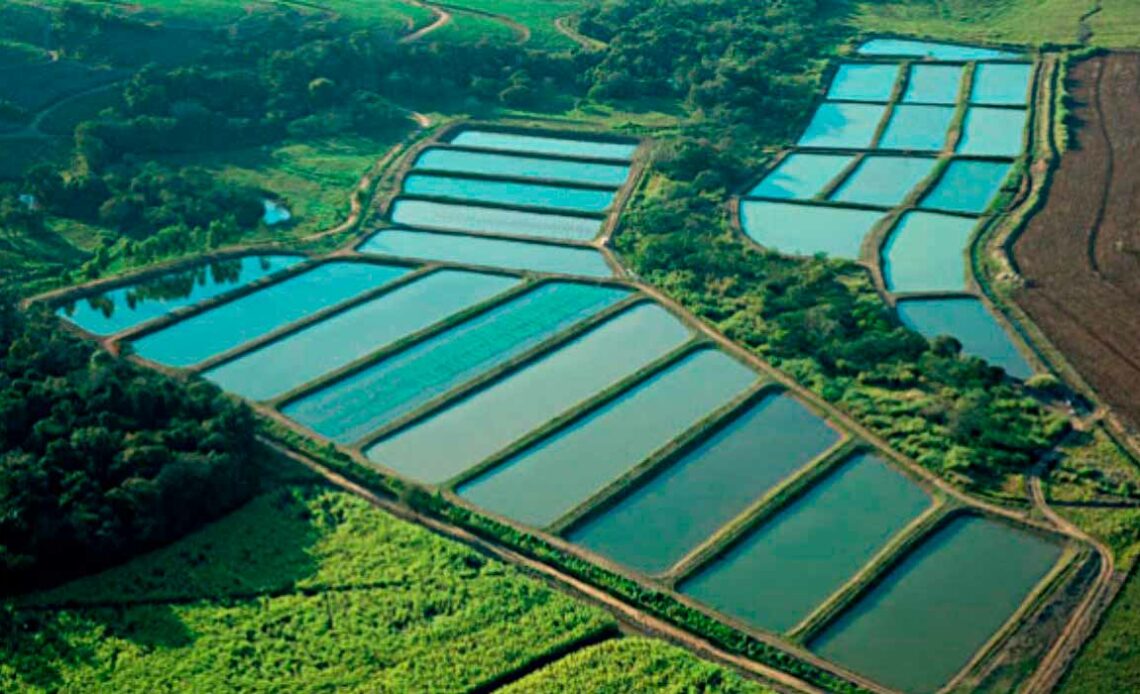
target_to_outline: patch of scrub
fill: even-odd
[[[986,210],[1000,189],[1003,182],[1008,175],[1012,165],[1008,162],[982,161],[956,159],[951,162],[941,176],[930,193],[925,196],[919,204],[923,208],[979,214]]]
[[[1025,106],[1028,102],[1029,85],[1032,74],[1032,65],[1025,63],[1020,64],[979,64],[975,69],[969,102],[976,104]]]
[[[835,444],[840,435],[811,411],[786,394],[769,395],[611,509],[573,532],[569,539],[589,549],[649,574],[665,571],[788,476]]]
[[[821,192],[827,184],[843,172],[853,159],[852,155],[815,154],[810,153],[794,153],[787,156],[748,193],[749,196],[782,199],[793,199],[806,200],[812,198]]]
[[[883,272],[887,288],[894,292],[953,292],[966,290],[966,251],[970,237],[977,223],[976,219],[924,212],[906,212],[889,236],[883,248]]]
[[[950,105],[956,104],[960,93],[964,67],[960,65],[941,65],[915,64],[910,67],[907,87],[903,96],[903,103]]]
[[[253,400],[266,400],[279,396],[445,318],[508,289],[518,283],[517,278],[443,269],[338,314],[205,373],[205,377],[227,390]]]
[[[632,158],[638,145],[632,142],[626,143],[496,132],[473,130],[465,130],[451,140],[452,144],[470,147],[539,154],[585,158],[628,160]]]
[[[452,176],[441,176],[413,173],[404,179],[403,190],[406,194],[443,197],[450,199],[477,201],[486,203],[538,207],[559,210],[593,213],[605,211],[615,198],[614,191],[582,188],[574,188],[508,181],[475,179]]]
[[[721,351],[707,350],[697,353],[634,388],[565,429],[540,442],[460,489],[460,494],[469,501],[516,520],[536,526],[550,524],[736,396],[754,384],[756,373]]]
[[[956,108],[947,106],[908,104],[897,105],[878,144],[879,148],[885,149],[927,151],[941,151],[945,146],[949,130],[954,118]]]
[[[879,38],[866,41],[858,49],[859,54],[869,56],[914,57],[951,61],[1002,60],[1016,59],[1022,56],[1015,53],[966,45],[903,39]]]
[[[599,277],[611,276],[612,272],[601,253],[591,248],[579,248],[546,244],[458,235],[401,230],[387,230],[374,235],[359,248],[359,252],[414,259],[431,260],[538,272]]]
[[[478,233],[503,234],[559,240],[580,241],[591,241],[600,231],[604,220],[596,218],[553,214],[410,199],[398,199],[393,206],[392,221],[409,226]]]
[[[889,207],[893,207],[901,203],[911,191],[930,175],[936,163],[935,158],[888,156],[869,156],[864,158],[855,171],[851,174],[831,197],[831,201]]]
[[[954,676],[1015,611],[1031,591],[1058,561],[1063,550],[1058,544],[999,522],[974,516],[963,516],[951,521],[906,558],[809,646],[817,653],[898,690],[919,694],[936,691]]]
[[[847,461],[736,545],[728,553],[682,584],[682,592],[746,623],[775,632],[787,631],[799,623],[871,560],[896,535],[930,506],[932,500],[920,487],[875,455],[864,454]]]
[[[613,384],[684,344],[692,333],[665,309],[655,304],[640,304],[595,328],[561,348],[430,417],[366,450],[368,458],[410,477],[432,484],[443,482],[473,466]]]
[[[899,66],[895,64],[869,64],[847,63],[840,65],[831,83],[827,96],[829,100],[861,101],[886,103],[890,100],[899,74]]]
[[[525,294],[429,339],[409,347],[373,365],[287,405],[283,410],[286,415],[322,435],[342,443],[353,442],[416,408],[522,353],[629,295],[628,290],[573,283],[557,282],[542,285]]]
[[[253,256],[216,261],[189,269],[169,273],[72,302],[58,309],[57,314],[90,333],[97,335],[109,335],[132,328],[175,311],[240,288],[305,260],[303,256],[281,255]]]
[[[931,339],[938,336],[951,335],[959,341],[965,354],[982,358],[994,366],[1002,367],[1010,376],[1024,380],[1032,374],[1032,369],[1001,325],[986,309],[980,300],[972,297],[954,297],[954,298],[908,299],[899,302],[897,306],[900,318],[907,326]]]
[[[268,199],[263,199],[263,213],[262,220],[266,225],[271,226],[288,221],[293,217],[289,210],[281,201]]]
[[[433,148],[424,152],[416,161],[415,168],[461,173],[470,173],[505,176],[618,187],[624,183],[629,173],[629,166],[582,161],[530,157],[442,148]]]
[[[798,144],[803,147],[830,147],[856,149],[862,149],[870,146],[886,108],[882,105],[851,103],[822,103],[816,111],[809,125]]]
[[[957,148],[958,154],[992,156],[1017,156],[1022,150],[1027,114],[1026,109],[999,108],[974,106],[968,109],[964,120],[962,136]]]
[[[326,263],[284,281],[174,324],[158,332],[147,335],[132,343],[134,351],[141,356],[158,363],[175,367],[189,367],[274,331],[318,311],[335,305],[366,291],[379,287],[409,272],[407,267],[342,261]]]
[[[745,233],[759,244],[781,253],[810,256],[819,253],[835,258],[858,259],[863,239],[883,216],[882,212],[826,206],[759,201],[742,201],[741,206],[741,224]]]

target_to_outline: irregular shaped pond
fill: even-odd
[[[807,129],[799,141],[801,147],[829,147],[855,149],[862,149],[870,146],[886,107],[881,105],[850,103],[823,103],[818,107]]]
[[[966,250],[972,233],[977,223],[976,219],[922,212],[907,212],[887,239],[882,252],[884,277],[888,290],[895,292],[952,292],[966,290]]]
[[[1016,59],[1021,55],[1010,52],[958,44],[902,39],[879,38],[866,41],[858,49],[858,54],[870,56],[918,57],[950,61],[967,61]]]
[[[945,146],[949,129],[953,121],[955,111],[955,107],[911,104],[901,104],[896,106],[885,131],[878,144],[878,148],[889,149],[925,151],[940,151]]]
[[[1033,65],[1027,64],[978,64],[975,69],[970,98],[971,103],[997,105],[1026,105],[1028,101],[1029,86]]]
[[[963,125],[963,132],[956,151],[960,154],[992,156],[1017,156],[1022,150],[1027,114],[1026,109],[1000,108],[975,106],[968,108]]]
[[[471,173],[508,176],[574,183],[605,185],[617,187],[624,183],[629,173],[629,166],[579,161],[529,157],[441,148],[433,148],[424,152],[415,163],[415,168],[462,173]]]
[[[986,210],[997,193],[1011,168],[1011,164],[1007,162],[983,161],[956,159],[950,163],[933,188],[921,201],[920,206],[926,208],[980,214]]]
[[[574,157],[625,160],[631,159],[637,147],[637,143],[612,142],[485,131],[473,130],[465,130],[451,140],[452,144],[470,147]]]
[[[890,100],[899,74],[899,66],[895,64],[866,64],[849,63],[840,65],[831,82],[827,95],[828,100],[837,100],[877,102],[885,103]]]
[[[1002,368],[1012,377],[1024,379],[1032,375],[1032,369],[1003,328],[978,299],[971,297],[930,299],[909,299],[901,301],[897,304],[899,315],[904,324],[930,339],[942,335],[951,335],[960,342],[964,353],[984,359],[991,364]]]
[[[863,239],[883,216],[882,212],[826,206],[758,201],[742,201],[740,211],[742,228],[748,236],[763,246],[782,253],[807,256],[822,253],[830,257],[858,259]]]
[[[409,199],[398,199],[393,206],[392,221],[409,226],[468,232],[511,235],[574,241],[590,241],[600,232],[603,222],[600,218],[552,214],[478,206]]]
[[[893,207],[902,203],[909,193],[931,174],[936,163],[936,159],[925,157],[867,156],[831,197],[831,201],[889,207]]]
[[[437,196],[452,199],[477,201],[495,204],[515,205],[583,212],[601,212],[607,209],[614,200],[614,191],[580,188],[574,188],[505,181],[476,179],[422,174],[411,174],[404,179],[403,189],[405,193],[418,195]]]
[[[797,199],[804,200],[812,198],[821,192],[827,184],[846,169],[855,157],[849,155],[816,154],[810,153],[793,153],[787,156],[748,193],[749,196],[782,199]]]
[[[916,64],[910,68],[907,87],[903,96],[903,103],[952,105],[958,102],[964,70],[962,65],[938,65]]]

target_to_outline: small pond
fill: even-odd
[[[1033,69],[1031,64],[979,64],[975,69],[970,97],[971,103],[977,104],[1025,106],[1029,97],[1029,86]]]
[[[452,144],[468,147],[572,157],[624,160],[631,159],[638,145],[636,142],[614,142],[486,131],[472,130],[465,130],[451,140]]]
[[[902,39],[884,38],[877,38],[866,41],[858,49],[859,54],[869,56],[913,57],[950,61],[1001,60],[1020,58],[1019,54],[1011,52],[959,44]]]
[[[600,218],[552,214],[508,209],[400,198],[394,203],[391,221],[407,226],[475,233],[498,234],[571,241],[590,241],[600,232],[603,222]]]
[[[741,206],[741,225],[746,234],[761,245],[782,253],[807,256],[822,253],[830,257],[857,259],[864,238],[885,214],[881,212],[828,206],[758,201],[742,201]]]
[[[912,211],[904,214],[895,229],[890,233],[883,247],[883,272],[887,288],[893,292],[953,292],[966,290],[966,250],[972,233],[977,223],[977,219],[923,212]]]
[[[963,132],[957,147],[958,154],[1013,157],[1022,153],[1024,132],[1028,112],[1024,109],[972,106],[967,111],[963,125]]]
[[[290,220],[293,217],[290,211],[281,201],[268,199],[263,199],[263,213],[262,220],[266,225],[273,226]]]
[[[978,214],[984,213],[1000,189],[1011,168],[1010,162],[956,159],[950,163],[933,188],[921,201],[920,206],[924,208]]]
[[[1002,369],[1015,378],[1024,379],[1032,375],[1032,370],[1024,356],[1017,349],[1012,339],[1005,331],[1000,323],[988,312],[980,300],[972,297],[954,297],[950,298],[910,299],[900,301],[897,306],[900,318],[904,324],[931,339],[941,335],[951,335],[961,343],[965,354],[979,357]]]
[[[611,205],[615,196],[613,190],[605,190],[552,186],[543,184],[430,175],[413,173],[404,178],[403,189],[406,194],[441,197],[451,199],[476,201],[494,204],[515,205],[576,212],[596,213],[604,211]]]
[[[884,103],[890,101],[899,73],[899,66],[895,64],[868,64],[848,63],[840,65],[831,82],[827,95],[829,100],[860,101]]]
[[[878,144],[878,148],[885,149],[925,151],[940,151],[945,147],[948,133],[956,111],[955,107],[930,105],[902,104],[896,106],[888,124]]]
[[[870,147],[886,107],[882,105],[851,103],[823,103],[817,109],[808,127],[799,141],[801,147],[828,147],[854,149],[862,149]]]
[[[629,173],[629,166],[569,160],[530,157],[442,148],[432,148],[420,155],[415,164],[415,168],[458,173],[471,173],[526,178],[573,183],[604,185],[618,187],[624,183]]]
[[[876,156],[867,156],[831,197],[830,201],[888,207],[893,207],[902,203],[909,193],[933,172],[936,162],[935,158],[925,157]]]
[[[903,96],[903,103],[946,105],[957,104],[961,88],[961,83],[965,68],[960,65],[934,65],[918,63],[910,68],[907,87]]]
[[[787,156],[748,193],[749,196],[766,198],[807,200],[816,196],[834,179],[844,171],[855,158],[851,155],[816,154],[812,153],[793,153]]]

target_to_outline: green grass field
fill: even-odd
[[[1058,690],[1059,694],[1105,694],[1111,692],[1135,692],[1140,678],[1140,659],[1135,651],[1140,640],[1140,582],[1132,575],[1111,607],[1095,635],[1086,645],[1070,669]]]
[[[556,30],[555,19],[576,13],[589,4],[589,0],[548,0],[544,2],[535,2],[528,0],[447,0],[443,3],[451,7],[464,8],[506,16],[525,27],[530,33],[528,47],[558,50],[571,48],[575,45],[573,41]]]

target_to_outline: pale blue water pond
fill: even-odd
[[[979,64],[975,69],[970,98],[971,103],[997,105],[1026,105],[1028,101],[1029,85],[1032,73],[1032,64]]]
[[[459,494],[469,501],[516,520],[536,526],[550,524],[724,404],[753,385],[757,374],[723,352],[708,349],[693,355],[639,385],[560,432],[540,442],[460,489]]]
[[[907,87],[902,98],[904,103],[951,105],[956,104],[960,93],[964,67],[960,65],[940,65],[916,64],[910,68]]]
[[[868,148],[871,144],[886,107],[882,105],[851,103],[823,103],[818,107],[809,125],[798,144],[803,147],[828,147],[858,149]]]
[[[638,143],[609,142],[581,139],[506,133],[474,130],[465,130],[452,140],[452,144],[470,147],[583,158],[616,159],[628,160],[632,158]]]
[[[344,443],[355,441],[436,397],[519,355],[564,330],[628,296],[629,290],[563,282],[554,282],[541,285],[523,295],[444,332],[399,352],[378,363],[287,405],[283,410],[286,415],[326,437]]]
[[[883,216],[882,212],[824,206],[760,201],[742,201],[741,206],[741,225],[746,234],[761,245],[782,253],[808,256],[822,253],[830,257],[858,259],[863,239]]]
[[[493,234],[502,234],[559,240],[590,241],[600,232],[604,220],[598,218],[551,214],[480,206],[445,203],[433,201],[408,199],[398,199],[393,206],[392,221],[409,226]]]
[[[413,478],[433,484],[441,483],[473,466],[613,384],[684,344],[692,333],[668,311],[655,304],[641,304],[627,310],[562,347],[459,402],[378,443],[365,452],[370,459]]]
[[[574,188],[505,181],[474,179],[413,173],[404,179],[403,190],[406,194],[432,196],[499,204],[539,207],[559,210],[596,213],[606,210],[614,200],[615,194],[610,190]]]
[[[981,161],[956,159],[950,163],[931,191],[921,201],[920,206],[926,208],[979,214],[985,211],[999,191],[1012,166],[1009,162]]]
[[[900,204],[912,190],[931,174],[936,163],[934,158],[921,157],[867,156],[831,197],[831,201],[890,207]]]
[[[539,158],[442,148],[433,148],[424,152],[415,163],[415,168],[462,173],[471,173],[529,178],[565,182],[604,185],[619,187],[625,182],[629,172],[629,166],[580,161]]]
[[[829,100],[880,102],[884,103],[890,100],[899,75],[899,66],[895,64],[866,64],[848,63],[840,65],[832,81],[827,94]]]
[[[941,151],[945,146],[949,129],[955,116],[955,108],[947,106],[900,104],[895,109],[878,145],[882,149],[929,151]]]
[[[291,213],[288,209],[281,201],[266,199],[262,201],[263,203],[263,212],[262,221],[267,225],[271,226],[282,223],[291,219],[292,217]]]
[[[749,192],[748,196],[782,199],[809,199],[820,193],[830,181],[843,172],[855,157],[851,155],[842,155],[803,153],[793,153],[784,158],[764,179]]]
[[[967,111],[963,126],[963,131],[957,150],[958,154],[1014,157],[1021,153],[1027,116],[1027,111],[1023,109],[1000,108],[972,106]]]
[[[161,364],[177,367],[188,367],[234,348],[323,309],[330,307],[363,292],[383,285],[409,272],[409,268],[371,263],[336,261],[323,264],[296,276],[185,320],[135,341],[132,348],[141,356]]]
[[[254,400],[269,400],[346,365],[404,337],[508,289],[519,282],[515,278],[454,270],[443,270],[431,274],[345,311],[207,372],[204,376],[226,390]]]
[[[567,539],[649,575],[666,571],[726,523],[737,516],[783,480],[839,441],[839,434],[816,415],[788,395],[772,393],[602,515],[573,531]]]
[[[875,455],[862,454],[845,463],[784,508],[713,563],[682,584],[681,591],[725,613],[760,628],[776,632],[789,631],[866,565],[889,541],[931,505],[931,498],[916,484]]]
[[[399,257],[459,263],[539,272],[602,277],[609,276],[613,273],[601,254],[594,249],[458,235],[398,230],[387,230],[374,235],[359,248],[360,253],[373,253]]]
[[[57,314],[94,335],[110,335],[142,324],[177,310],[226,293],[261,279],[305,260],[304,256],[282,255],[266,255],[222,260],[163,275],[137,283],[113,289],[98,295],[78,300],[58,308]]]
[[[896,292],[941,292],[964,291],[966,287],[966,250],[972,233],[977,223],[977,219],[923,212],[906,212],[883,246],[883,271],[888,290]]]
[[[904,324],[930,339],[942,335],[952,335],[962,344],[964,354],[980,357],[994,366],[1001,367],[1014,378],[1025,379],[1032,375],[1032,369],[997,320],[987,312],[980,300],[970,297],[930,299],[909,299],[898,302],[897,306],[900,318]]]
[[[1015,59],[1021,56],[1017,53],[957,44],[902,39],[878,38],[866,41],[858,49],[858,54],[870,56],[918,57],[950,61],[999,60],[1008,59]]]

